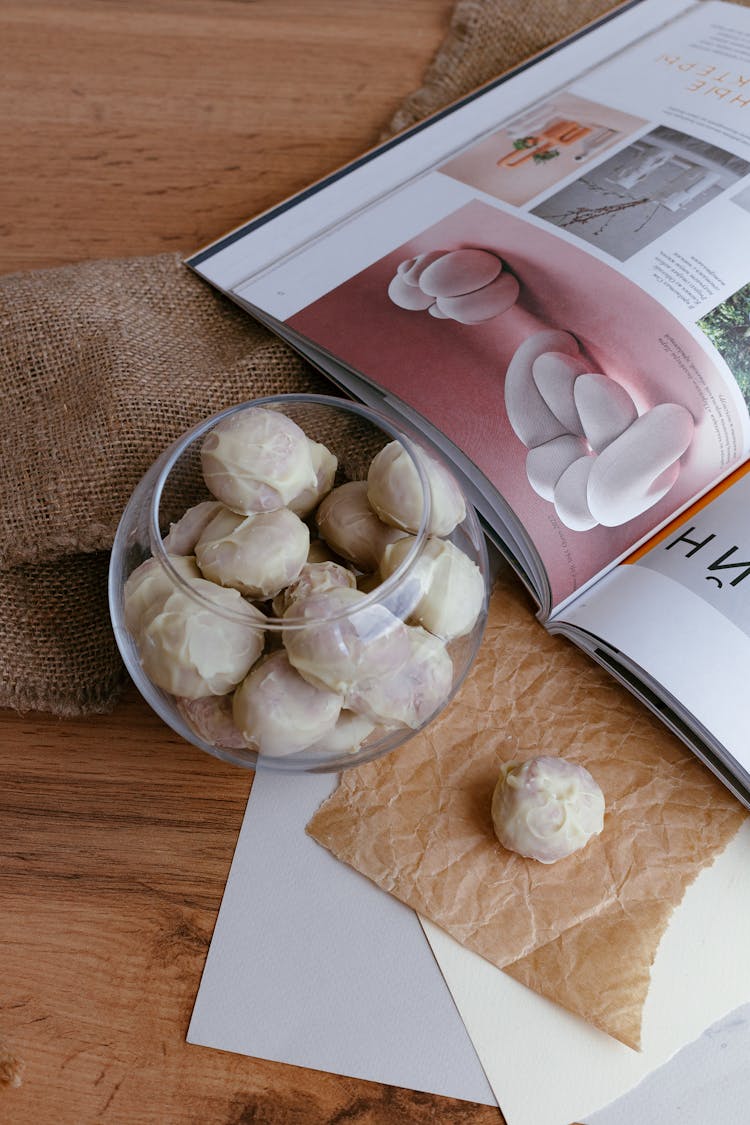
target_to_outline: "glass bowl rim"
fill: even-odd
[[[224,762],[247,769],[286,773],[331,773],[377,760],[402,745],[435,719],[455,696],[474,663],[485,632],[490,588],[487,543],[479,516],[468,498],[462,480],[454,473],[450,462],[435,444],[406,420],[392,420],[377,410],[350,399],[324,395],[295,393],[271,395],[246,401],[218,412],[191,427],[155,460],[136,485],[123,513],[113,544],[109,578],[109,600],[116,641],[126,666],[140,692],[157,715],[187,741]],[[478,625],[463,641],[467,646],[461,672],[456,678],[448,695],[427,722],[414,729],[384,731],[374,743],[366,744],[356,752],[298,760],[297,755],[270,759],[253,750],[236,750],[209,743],[192,728],[164,692],[149,680],[121,633],[125,630],[122,612],[122,568],[127,546],[126,516],[140,489],[152,488],[147,531],[152,552],[154,537],[165,559],[158,522],[158,498],[154,503],[154,475],[159,474],[162,489],[168,473],[181,451],[223,417],[249,406],[273,404],[283,408],[284,402],[331,406],[358,414],[404,445],[417,469],[425,501],[422,519],[416,541],[407,557],[386,583],[392,591],[416,563],[429,537],[426,530],[430,514],[431,494],[426,474],[414,452],[417,445],[447,467],[456,480],[466,505],[467,534],[479,556],[477,560],[484,582],[484,597]],[[259,629],[308,628],[317,621],[336,619],[332,616],[294,622],[268,618],[249,627]],[[353,607],[359,612],[382,600],[385,582]],[[224,608],[206,600],[205,604],[215,613],[227,613]],[[340,618],[352,617],[353,610],[349,609],[336,616]],[[188,586],[177,573],[174,578],[180,586]],[[244,615],[233,615],[247,625]],[[115,576],[119,571],[120,579],[115,589]]]

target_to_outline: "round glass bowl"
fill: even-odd
[[[113,545],[109,578],[110,611],[116,640],[129,673],[146,701],[180,736],[222,760],[243,766],[297,772],[342,770],[389,753],[433,719],[458,690],[476,654],[487,618],[488,562],[484,537],[476,515],[440,453],[416,432],[350,400],[316,395],[279,395],[237,405],[196,425],[161,455],[139,483],[125,509]]]

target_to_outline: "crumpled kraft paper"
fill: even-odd
[[[393,754],[343,774],[339,788],[310,821],[308,833],[337,856],[509,974],[633,1048],[640,1046],[641,1015],[657,945],[687,886],[732,838],[746,815],[740,804],[670,732],[621,686],[570,643],[543,630],[516,579],[503,572],[493,592],[487,629],[476,663],[456,698],[435,722]],[[606,802],[604,830],[581,851],[555,864],[544,865],[504,850],[494,836],[489,808],[501,762],[540,754],[559,754],[587,767],[602,787]]]

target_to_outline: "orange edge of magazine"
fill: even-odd
[[[673,533],[673,531],[714,500],[750,471],[750,462],[746,462],[717,484],[698,500],[627,557],[623,562],[627,564],[635,563],[652,549]]]

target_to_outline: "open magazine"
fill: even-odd
[[[419,427],[456,465],[490,536],[527,584],[549,629],[569,636],[642,698],[750,808],[750,741],[745,737],[744,682],[750,669],[750,474],[750,189],[750,10],[716,0],[631,0],[597,23],[195,254],[187,264],[297,349],[349,394]]]

